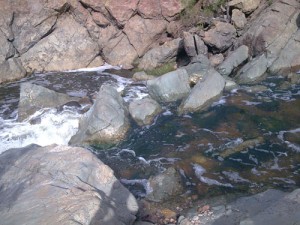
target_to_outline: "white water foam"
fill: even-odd
[[[286,141],[284,138],[284,134],[287,133],[298,133],[300,132],[300,128],[296,128],[298,129],[295,129],[287,131],[280,131],[277,137],[283,142],[287,144],[288,147],[297,152],[300,152],[300,146],[296,144],[289,141]]]
[[[71,137],[77,132],[78,128],[78,123],[80,115],[81,114],[68,110],[63,111],[58,113],[56,109],[44,109],[37,112],[26,121],[24,122],[18,122],[15,120],[0,120],[0,153],[1,153],[11,148],[18,148],[26,146],[30,144],[36,144],[42,146],[44,146],[52,144],[67,145]],[[34,118],[40,118],[40,122],[36,124],[31,124],[28,122]]]
[[[113,66],[109,64],[105,63],[103,66],[90,68],[82,68],[74,70],[68,70],[64,72],[94,72],[92,71],[102,72],[108,69],[114,69],[119,70],[122,68],[118,66]]]
[[[149,194],[154,191],[150,185],[149,181],[146,179],[135,179],[131,180],[125,179],[120,179],[121,183],[125,184],[126,185],[130,185],[134,186],[138,184],[142,186],[143,186],[143,187],[145,191],[145,195],[140,197],[143,197]]]
[[[242,183],[244,182],[248,183],[252,183],[250,181],[241,177],[238,172],[228,171],[223,171],[222,174],[224,174],[228,179],[237,183]]]

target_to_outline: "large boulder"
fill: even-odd
[[[199,54],[202,54],[207,55],[208,49],[206,45],[205,45],[203,41],[198,35],[194,34],[194,35],[188,32],[183,32],[183,39],[184,47],[185,51],[189,57],[194,57]]]
[[[178,109],[179,114],[198,111],[206,108],[221,95],[225,86],[225,80],[217,71],[212,68],[210,68],[206,73],[204,77],[196,83],[188,97],[182,102]]]
[[[161,106],[154,100],[150,98],[146,98],[142,99],[133,101],[129,104],[129,111],[132,117],[137,123],[137,124],[141,126],[153,124],[154,119],[162,110]]]
[[[146,84],[151,97],[160,102],[173,102],[181,99],[185,97],[189,94],[190,90],[189,81],[189,76],[186,70],[184,69],[177,69],[176,71],[172,71],[154,79],[150,80],[147,81]]]
[[[0,155],[0,167],[1,171],[0,176],[0,199],[1,197],[0,207],[1,225],[22,224],[26,224],[30,225],[39,224],[57,225],[58,224],[83,224],[87,225],[94,224],[109,225],[113,224],[120,225],[131,225],[135,219],[135,216],[138,210],[138,206],[135,198],[115,177],[112,170],[89,151],[82,148],[74,147],[52,145],[45,147],[40,147],[35,145],[31,145],[24,148],[8,150]]]
[[[44,87],[40,86],[30,83],[22,83],[20,87],[20,99],[18,109],[18,121],[22,121],[39,110],[45,108],[52,108],[57,107],[72,101],[77,101],[80,99],[76,97],[71,97],[65,94],[59,93]]]
[[[72,145],[89,144],[94,144],[100,147],[106,147],[117,144],[123,140],[127,133],[129,129],[128,112],[125,106],[124,101],[120,95],[117,91],[112,85],[108,84],[101,85],[101,87],[94,104],[88,112],[84,114],[79,123],[79,129],[77,133],[72,137],[69,143]]]
[[[203,42],[204,40],[205,44],[211,47],[214,53],[219,52],[223,52],[227,50],[233,44],[236,34],[236,30],[234,26],[229,23],[227,23],[218,21],[216,22],[215,23],[215,27],[205,32],[204,35]]]
[[[164,64],[168,63],[175,62],[178,55],[178,53],[182,47],[182,38],[178,38],[171,41],[166,42],[162,45],[158,47],[154,48],[153,48],[146,53],[141,60],[138,67],[146,70],[150,70],[163,65]]]

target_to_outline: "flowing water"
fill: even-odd
[[[225,93],[221,99],[204,112],[186,114],[180,117],[176,113],[176,104],[164,106],[164,112],[157,117],[153,125],[144,127],[133,125],[127,139],[117,147],[106,150],[101,150],[91,146],[89,149],[114,170],[116,174],[129,189],[138,196],[143,196],[149,191],[148,178],[164,170],[170,166],[176,167],[180,172],[184,180],[187,194],[196,194],[201,197],[234,192],[257,192],[271,187],[290,190],[300,186],[300,85],[291,85],[284,89],[285,78],[280,76],[271,76],[260,84],[265,86],[262,92],[249,92],[250,87],[244,86]],[[21,81],[0,86],[0,153],[14,147],[21,147],[33,143],[45,146],[53,143],[66,144],[78,128],[78,121],[81,115],[78,111],[70,107],[60,111],[56,109],[44,109],[31,116],[41,118],[40,123],[32,124],[29,119],[23,122],[17,122],[17,110],[19,98],[19,87],[21,82],[32,82],[62,93],[78,97],[93,96],[104,82],[114,83],[119,91],[123,93],[124,100],[128,103],[134,99],[141,98],[147,95],[147,89],[141,84],[136,84],[129,78],[119,76],[100,69],[96,71],[73,71],[61,73],[36,74]]]

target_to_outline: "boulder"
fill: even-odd
[[[215,27],[205,32],[204,35],[203,42],[204,40],[205,44],[212,48],[212,53],[217,53],[226,51],[229,47],[231,47],[233,43],[236,36],[236,30],[232,24],[218,21],[216,22],[215,23]]]
[[[32,145],[19,149],[10,149],[0,155],[0,167],[1,171],[0,182],[1,189],[0,194],[1,201],[0,206],[1,225],[18,224],[46,224],[50,225],[63,224],[95,224],[108,225],[112,224],[121,225],[129,225],[133,224],[138,208],[136,200],[132,194],[117,180],[113,173],[113,171],[88,150],[76,147],[60,146],[53,145],[45,147],[40,147],[36,145]]]
[[[70,140],[69,144],[73,145],[86,144],[94,144],[100,147],[108,147],[117,144],[123,140],[127,133],[129,129],[128,112],[125,106],[123,99],[117,91],[112,85],[108,84],[101,85],[101,87],[94,104],[88,112],[84,114],[79,123],[79,130]]]
[[[146,83],[149,93],[151,97],[160,102],[173,102],[181,99],[187,96],[190,91],[189,80],[189,76],[186,70],[184,69],[178,69],[175,71],[173,71],[151,80],[148,80]]]
[[[138,67],[146,70],[150,70],[168,63],[176,62],[176,60],[178,53],[182,47],[182,38],[178,38],[171,41],[166,42],[162,45],[158,47],[154,48],[153,48],[146,53],[141,60],[138,66]]]
[[[232,17],[231,18],[234,25],[238,30],[242,30],[245,26],[247,22],[247,20],[244,13],[241,11],[237,9],[233,9],[232,13]]]
[[[229,53],[229,55],[222,64],[218,66],[218,71],[221,75],[225,76],[229,76],[234,69],[236,68],[248,59],[249,55],[249,50],[247,46],[243,45],[242,45],[231,53]]]
[[[222,53],[218,53],[220,54],[215,54],[210,56],[209,59],[212,66],[215,67],[219,65],[224,61],[224,57]]]
[[[228,2],[228,6],[233,7],[235,7],[241,9],[244,13],[248,14],[254,11],[260,4],[261,0],[232,0]]]
[[[148,75],[145,71],[139,71],[141,72],[137,72],[133,74],[132,79],[135,81],[143,81],[150,80],[156,78],[156,77],[152,75]]]
[[[135,49],[137,52],[139,57],[143,56],[149,49],[150,47],[159,37],[166,29],[167,23],[165,20],[145,19],[144,19],[138,15],[135,15],[127,22],[125,26],[123,32],[127,35],[128,39],[131,44]]]
[[[170,197],[182,194],[183,190],[183,188],[180,175],[179,174],[172,166],[162,173],[152,177],[150,177],[149,181],[149,185],[152,191],[146,196],[147,199],[156,202],[161,202],[161,201],[169,199]]]
[[[80,98],[72,97],[68,96],[68,95],[56,92],[47,88],[30,83],[22,83],[20,89],[20,97],[18,109],[18,121],[22,121],[39,110],[45,108],[51,108],[58,107],[69,102],[74,101],[78,101],[79,99]]]
[[[45,38],[40,41],[21,56],[21,61],[28,72],[36,71],[59,71],[75,69],[87,67],[91,62],[99,53],[99,46],[92,39],[86,29],[73,19],[72,16],[63,15],[58,20],[55,29]]]
[[[188,32],[183,32],[183,39],[184,47],[185,51],[189,57],[193,57],[199,54],[207,55],[208,49],[207,47],[202,40],[198,35],[194,35]]]
[[[198,81],[191,91],[191,92],[187,98],[181,103],[178,109],[178,113],[181,114],[189,112],[193,112],[201,110],[206,108],[207,107],[222,94],[223,90],[225,86],[225,81],[223,77],[215,70],[212,68],[210,68],[202,79]]]
[[[129,111],[132,117],[137,123],[138,125],[142,126],[149,125],[153,123],[154,119],[162,110],[161,106],[154,100],[150,98],[146,98],[142,99],[133,101],[129,104]]]

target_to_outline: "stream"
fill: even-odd
[[[117,177],[138,197],[143,197],[149,191],[147,179],[171,166],[177,168],[183,177],[186,194],[196,194],[202,198],[229,193],[254,193],[262,191],[268,188],[276,188],[286,190],[292,190],[300,186],[300,85],[286,85],[285,78],[278,74],[270,76],[256,86],[243,86],[224,93],[221,98],[205,111],[177,116],[176,111],[176,104],[165,105],[163,113],[156,118],[155,123],[150,126],[139,127],[132,122],[132,128],[127,139],[118,146],[105,150],[90,146],[89,149],[114,170]],[[36,74],[18,81],[0,86],[0,153],[12,148],[22,147],[32,143],[38,144],[43,146],[51,144],[67,144],[72,135],[76,133],[81,114],[71,107],[66,108],[61,111],[54,109],[42,109],[31,117],[41,116],[41,122],[37,124],[31,124],[29,120],[22,122],[17,122],[20,82],[31,82],[71,96],[82,97],[87,96],[92,98],[104,82],[112,82],[121,93],[127,103],[135,99],[143,98],[148,95],[146,87],[141,83],[134,83],[129,76],[122,75],[122,71],[115,72],[105,69],[118,69],[108,66],[95,70],[86,71],[82,70],[56,73]]]

